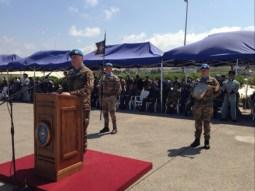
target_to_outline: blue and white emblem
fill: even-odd
[[[50,133],[49,126],[44,122],[40,122],[37,127],[36,130],[36,139],[38,144],[43,147],[47,145],[50,141]]]

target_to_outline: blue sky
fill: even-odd
[[[167,50],[179,46],[183,45],[183,36],[185,13],[185,4],[184,0],[0,0],[0,54],[11,53],[16,53],[20,55],[25,56],[39,50],[81,48],[87,53],[95,48],[94,43],[103,39],[104,31],[107,31],[107,44],[129,42],[150,41],[163,50]],[[239,30],[252,30],[254,27],[254,11],[255,9],[254,0],[189,0],[189,9],[188,32],[187,41],[190,43],[200,39],[212,33]]]

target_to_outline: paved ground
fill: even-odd
[[[116,135],[107,135],[99,137],[96,133],[102,128],[102,123],[99,119],[99,111],[93,111],[91,117],[91,123],[89,129],[89,148],[101,151],[130,157],[153,162],[153,170],[146,175],[128,189],[134,191],[184,191],[188,190],[207,191],[253,191],[255,186],[255,146],[254,142],[255,132],[255,124],[251,121],[243,121],[244,124],[228,124],[214,123],[212,130],[212,148],[208,151],[201,148],[193,149],[187,147],[193,140],[194,122],[189,119],[184,119],[171,117],[159,116],[140,115],[123,113],[118,113],[119,133]],[[33,109],[31,104],[14,104],[16,151],[17,157],[23,156],[33,152]],[[10,122],[6,106],[0,106],[0,162],[11,160]],[[9,186],[0,183],[0,190],[10,190]]]

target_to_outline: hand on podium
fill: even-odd
[[[68,96],[72,95],[68,92],[62,92],[61,95],[70,95]]]

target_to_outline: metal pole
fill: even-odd
[[[9,73],[9,69],[7,69],[7,80],[6,78],[7,82],[7,86],[8,88],[7,91],[8,97],[9,99],[10,91],[10,84]]]
[[[103,57],[101,71],[101,78],[103,81],[104,71],[105,58],[106,46],[106,33],[105,31],[104,38],[104,48]],[[101,90],[100,100],[101,98],[100,103],[100,121],[102,120],[102,116],[103,110],[102,106],[103,92],[103,86],[102,83],[100,88]]]
[[[187,32],[187,28],[188,14],[188,0],[184,0],[186,3],[186,15],[185,24],[185,28],[184,41],[184,47],[186,44],[186,40]]]
[[[160,92],[160,100],[161,108],[160,106],[161,109],[161,113],[163,110],[163,61],[161,61],[161,77]]]
[[[185,79],[185,83],[187,83],[187,73],[185,65],[184,67],[184,71]]]
[[[34,100],[36,89],[36,81],[35,83],[36,78],[35,80],[36,74],[35,75],[36,70],[34,66],[33,70],[34,74],[33,72],[33,97],[32,98],[34,102]]]
[[[238,75],[238,71],[239,61],[237,58],[236,63],[235,71],[236,75]]]

